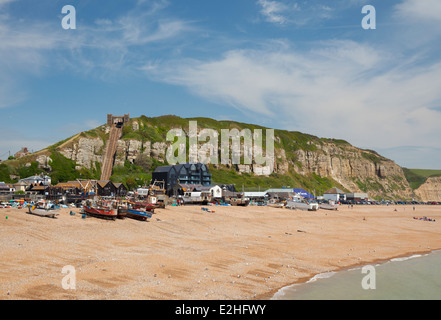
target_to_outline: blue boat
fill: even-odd
[[[129,208],[125,208],[127,209],[122,209],[124,210],[127,217],[132,218],[138,220],[146,221],[148,219],[146,218],[151,218],[152,216],[151,212]]]

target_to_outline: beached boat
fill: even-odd
[[[127,216],[127,211],[125,206],[119,206],[117,210],[117,218],[120,219],[125,219]]]
[[[338,210],[339,204],[336,204],[335,201],[328,200],[330,201],[325,201],[319,204],[319,208],[321,209],[328,210]]]
[[[246,198],[231,198],[229,201],[229,203],[233,206],[248,206],[250,202],[250,199]]]
[[[140,202],[128,202],[126,206],[120,207],[118,211],[122,214],[124,214],[126,217],[142,221],[146,221],[149,218],[151,218],[154,211],[155,205],[150,203]]]
[[[144,209],[149,212],[154,213],[154,209],[157,208],[156,204],[147,202],[130,202],[130,204],[133,208],[137,209],[140,208]]]
[[[98,218],[109,220],[114,220],[117,218],[118,214],[118,210],[115,205],[109,202],[101,202],[91,203],[90,201],[86,201],[85,205],[83,207],[84,213],[87,215]]]
[[[286,204],[285,207],[291,209],[297,209],[311,211],[316,211],[320,208],[319,207],[318,203],[312,201],[293,199],[295,200],[289,199]]]
[[[152,216],[151,212],[145,210],[139,209],[127,208],[125,209],[126,213],[126,216],[129,218],[136,219],[134,220],[146,221],[147,219],[152,217]]]
[[[59,210],[55,208],[55,206],[52,202],[41,201],[36,204],[33,205],[29,205],[28,209],[28,213],[34,215],[36,215],[42,217],[53,218],[55,219],[59,214]]]

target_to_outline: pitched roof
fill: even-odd
[[[66,189],[75,188],[79,188],[81,187],[79,183],[71,183],[67,182],[69,183],[60,183],[55,186],[55,188],[61,188]]]
[[[334,187],[330,189],[323,193],[326,194],[343,194],[345,193],[341,190],[335,187]]]
[[[157,167],[154,172],[154,173],[167,172],[168,172],[174,167],[170,166],[159,166],[161,167]]]
[[[107,186],[111,181],[97,181],[97,184],[103,188]]]

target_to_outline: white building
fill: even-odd
[[[244,197],[249,199],[252,200],[265,200],[267,197],[267,192],[265,191],[263,192],[244,192]]]
[[[36,184],[51,185],[51,179],[49,176],[42,174],[41,175],[37,175],[29,177],[19,180],[19,182],[24,182],[30,184]]]
[[[210,192],[213,198],[222,198],[222,188],[220,186],[216,185],[210,188]]]
[[[335,202],[346,200],[346,197],[345,192],[335,187],[328,190],[323,194],[323,198],[326,200],[337,201]]]

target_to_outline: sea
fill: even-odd
[[[413,255],[408,257],[393,259],[384,263],[359,267],[343,271],[326,273],[317,275],[305,283],[292,285],[281,289],[273,296],[272,300],[441,300],[441,250],[432,253],[421,255]]]

